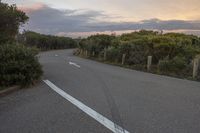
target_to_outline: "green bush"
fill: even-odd
[[[187,64],[187,60],[183,57],[179,56],[177,56],[175,57],[171,60],[168,59],[170,58],[166,58],[160,61],[158,65],[159,70],[161,73],[176,74],[180,75],[183,74],[183,70],[185,72],[189,71],[187,69],[191,66]]]
[[[127,61],[126,61],[128,65],[137,65],[142,64],[140,65],[146,64],[147,52],[146,54],[144,45],[133,44],[131,47],[129,54],[128,56],[127,54]]]
[[[123,54],[126,54],[125,60],[124,64],[134,69],[141,70],[146,70],[147,62],[147,57],[151,55],[152,57],[152,67],[151,72],[159,73],[174,76],[180,77],[184,77],[188,78],[192,76],[192,61],[196,56],[200,54],[200,38],[197,36],[175,33],[160,34],[160,33],[152,31],[147,31],[144,30],[140,31],[131,33],[123,34],[119,36],[110,36],[110,37],[103,35],[97,35],[86,38],[81,40],[79,44],[79,48],[88,51],[90,56],[93,51],[95,51],[95,57],[99,57],[103,58],[103,55],[105,48],[107,53],[107,61],[115,63],[121,63]],[[200,71],[198,77],[200,80]]]
[[[42,70],[41,65],[40,65],[36,56],[36,55],[38,52],[34,49],[28,48],[22,45],[8,44],[4,44],[6,45],[0,45],[0,86],[8,86],[17,85],[26,86],[34,83],[34,81],[39,79],[40,78],[42,74]]]
[[[119,62],[121,59],[121,55],[119,51],[120,50],[114,47],[109,47],[106,51],[106,56],[108,61],[115,62]]]

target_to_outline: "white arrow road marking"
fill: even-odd
[[[73,65],[79,68],[80,68],[80,66],[73,62],[69,62],[70,65]]]
[[[56,57],[59,55],[55,54]]]
[[[53,83],[48,80],[43,80],[49,87],[60,95],[67,100],[77,107],[84,112],[106,127],[107,128],[111,130],[112,132],[117,133],[129,133],[129,132],[121,127],[114,123],[110,120],[105,117],[89,107],[84,104],[78,100],[68,94],[53,84]]]

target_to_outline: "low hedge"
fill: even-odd
[[[10,44],[6,44],[4,45],[0,45],[0,86],[5,86],[3,87],[15,85],[26,86],[34,83],[34,81],[38,80],[41,76],[43,72],[42,73],[42,68],[40,64],[39,63],[37,56],[36,58],[37,53],[38,53],[36,49],[30,48],[28,48],[22,45]]]
[[[158,65],[159,73],[168,74],[166,75],[170,74],[174,74],[174,75],[182,77],[187,76],[192,76],[192,64],[188,64],[186,58],[181,56],[177,56],[172,59],[170,61],[169,58],[166,58],[160,61]]]

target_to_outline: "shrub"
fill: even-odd
[[[140,44],[132,44],[129,54],[127,57],[127,61],[126,61],[128,65],[137,65],[142,64],[140,65],[146,64],[147,53],[146,53],[144,45]]]
[[[129,56],[125,57],[128,59],[126,61],[128,65],[137,65],[141,64],[142,65],[146,64],[147,59],[146,58],[148,57],[144,56],[143,52],[139,51],[134,51],[132,52],[131,52]]]
[[[104,57],[104,50],[106,47],[107,57],[108,62],[121,63],[123,53],[126,54],[125,60],[124,64],[135,69],[142,70],[146,70],[147,61],[147,57],[151,55],[152,57],[152,64],[153,70],[151,69],[152,72],[157,72],[168,75],[182,77],[191,77],[192,73],[192,61],[200,52],[200,38],[196,36],[177,33],[170,33],[164,34],[152,31],[148,31],[142,30],[142,31],[124,34],[117,36],[110,36],[110,37],[103,35],[97,35],[86,38],[81,40],[79,44],[79,48],[86,50],[91,54],[94,50],[96,55],[92,57]],[[200,71],[198,77],[200,79]]]
[[[167,58],[164,59],[160,61],[158,67],[159,67],[159,71],[162,73],[174,74],[178,74],[179,75],[184,73],[182,73],[184,69],[184,72],[187,72],[187,67],[188,69],[190,65],[187,64],[187,60],[183,57],[179,56],[174,57],[172,60],[170,60]]]
[[[121,55],[119,51],[120,50],[114,47],[109,47],[106,51],[107,56],[107,60],[113,62],[117,62],[121,59]]]
[[[36,56],[36,55],[38,52],[34,49],[28,48],[22,45],[16,45],[6,44],[0,46],[0,86],[8,86],[17,85],[26,86],[34,83],[34,81],[39,79],[41,77],[42,73],[41,65],[40,65]]]

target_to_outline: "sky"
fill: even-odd
[[[11,4],[17,4],[18,8],[26,12],[30,18],[29,23],[23,28],[46,34],[50,34],[64,36],[85,36],[99,32],[102,33],[110,33],[114,32],[118,33],[129,32],[142,29],[155,30],[163,30],[167,32],[172,31],[182,32],[192,34],[200,35],[200,0],[1,0],[4,2]]]

